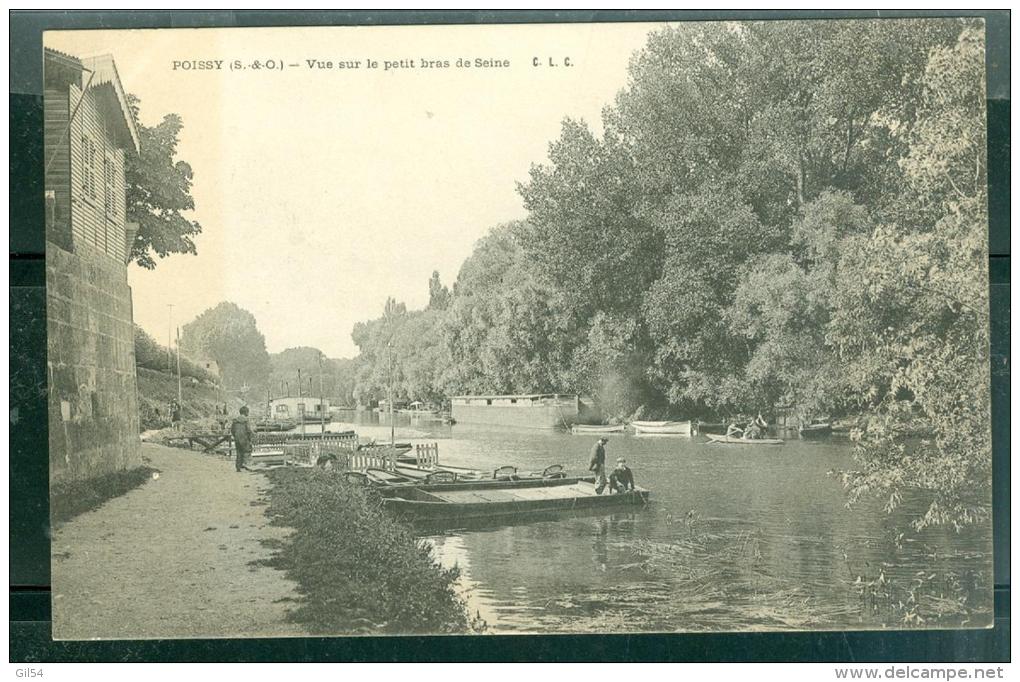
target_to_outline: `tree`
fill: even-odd
[[[181,349],[192,357],[213,359],[219,365],[224,386],[236,390],[245,386],[259,391],[255,395],[260,397],[270,379],[271,366],[263,335],[259,332],[255,318],[251,313],[230,302],[223,302],[208,310],[181,328]]]
[[[442,382],[451,392],[490,393],[522,393],[566,390],[572,383],[569,376],[571,350],[580,340],[573,326],[574,315],[570,304],[562,293],[539,275],[538,266],[526,256],[524,249],[529,227],[522,223],[510,223],[496,228],[480,241],[461,269],[454,287],[454,296],[442,328],[450,364]]]
[[[451,294],[448,288],[444,285],[442,285],[438,271],[434,271],[429,282],[429,302],[428,306],[430,309],[445,310],[448,306],[450,302]]]
[[[871,416],[868,429],[856,452],[858,468],[843,475],[852,502],[872,493],[886,496],[888,510],[898,506],[906,490],[921,490],[930,500],[926,512],[915,520],[915,528],[947,524],[957,526],[987,520],[990,514],[991,474],[987,244],[987,208],[984,70],[984,50],[980,27],[967,26],[954,46],[932,49],[923,79],[924,91],[901,164],[907,189],[900,222],[877,226],[872,233],[845,243],[836,278],[838,284],[830,335],[844,364],[852,389]],[[905,438],[918,421],[931,434],[917,442]]]
[[[183,214],[195,208],[191,192],[193,173],[190,165],[183,160],[175,160],[179,134],[184,125],[178,114],[167,114],[156,127],[148,127],[138,122],[139,98],[128,94],[128,101],[136,121],[139,138],[139,155],[127,155],[125,162],[127,220],[138,224],[138,230],[131,248],[131,258],[142,267],[152,270],[156,264],[154,256],[162,258],[174,253],[197,253],[192,237],[202,232],[201,225]]]

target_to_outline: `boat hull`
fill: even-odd
[[[574,424],[571,429],[572,433],[581,435],[586,434],[620,433],[625,431],[625,425],[621,424],[617,425],[584,425]]]
[[[561,479],[544,484],[508,488],[480,487],[439,491],[407,490],[404,495],[384,498],[383,502],[386,508],[416,522],[431,522],[439,520],[460,520],[496,517],[516,517],[522,515],[578,510],[609,509],[645,505],[650,492],[640,488],[626,493],[612,494],[607,490],[601,495],[596,493],[594,483],[589,481],[570,482]]]
[[[374,487],[375,491],[385,498],[398,498],[411,488],[428,493],[433,492],[445,492],[463,490],[481,491],[488,490],[517,490],[533,488],[547,488],[573,485],[581,482],[594,483],[594,476],[554,479],[528,478],[512,481],[492,479],[480,480],[461,480],[453,482],[435,483],[425,483],[421,481],[416,481],[408,483],[399,483]]]
[[[630,424],[638,434],[679,435],[690,436],[692,432],[692,425],[690,421],[673,421],[657,422],[635,421]]]
[[[716,443],[730,445],[757,446],[772,445],[782,445],[785,441],[781,439],[770,439],[766,438],[760,439],[747,439],[730,437],[713,434],[705,434],[711,443]]]

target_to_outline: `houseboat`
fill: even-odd
[[[315,423],[323,421],[330,421],[330,399],[309,396],[299,397],[285,396],[269,400],[270,420],[288,420],[296,422]]]
[[[502,426],[534,428],[568,428],[579,420],[582,410],[582,402],[577,394],[522,394],[520,395],[473,395],[455,396],[451,398],[452,410],[452,418],[459,424],[480,424]]]

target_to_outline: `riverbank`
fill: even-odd
[[[141,367],[137,367],[137,382],[140,425],[143,431],[169,427],[168,410],[169,403],[178,397],[177,376]],[[220,386],[204,382],[195,383],[191,378],[185,377],[181,386],[183,397],[182,406],[183,420],[200,420],[214,417],[217,410],[227,403],[230,414],[236,414],[238,408],[242,403],[224,391]]]
[[[322,470],[281,468],[270,471],[269,517],[295,532],[267,564],[283,570],[299,585],[304,598],[293,614],[293,619],[317,634],[428,634],[478,632],[485,627],[478,617],[472,618],[457,591],[458,568],[443,569],[435,559],[430,545],[416,538],[409,528],[384,511],[379,498],[360,486],[349,483],[341,473]]]
[[[300,597],[296,584],[268,563],[274,554],[271,546],[286,542],[291,530],[268,522],[264,498],[270,483],[264,474],[237,473],[228,459],[150,444],[142,444],[144,464],[157,470],[160,476],[53,529],[51,552],[53,603],[53,635],[55,639],[188,638],[304,636],[308,632],[289,618],[293,607]]]

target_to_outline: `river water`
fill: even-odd
[[[609,462],[625,456],[639,485],[652,491],[647,507],[596,515],[543,517],[513,526],[478,526],[423,532],[441,563],[461,569],[461,587],[470,609],[486,621],[489,632],[699,631],[781,629],[869,629],[889,627],[978,627],[990,624],[992,615],[991,525],[954,532],[951,528],[910,532],[909,521],[923,506],[921,499],[908,499],[895,511],[887,514],[879,500],[869,500],[850,511],[835,471],[853,467],[850,443],[846,440],[802,441],[795,436],[779,447],[706,444],[704,438],[612,434],[606,450]],[[440,463],[489,470],[508,463],[530,472],[561,463],[571,471],[584,471],[595,438],[554,431],[443,424],[397,414],[396,439],[439,443]],[[367,412],[345,412],[329,429],[355,428],[362,438],[390,439],[388,416]]]

